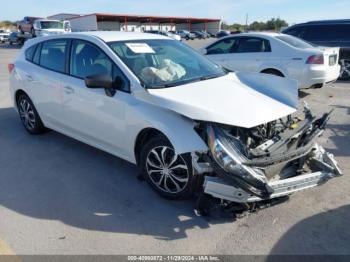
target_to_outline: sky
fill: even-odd
[[[219,18],[228,23],[238,23],[245,24],[246,14],[249,17],[248,22],[259,21],[265,21],[272,18],[280,18],[285,20],[290,24],[313,20],[328,19],[342,19],[349,18],[350,0],[241,0],[53,0],[26,0],[22,1],[6,0],[0,0],[0,20],[10,20],[14,21],[22,19],[25,16],[37,16],[44,17],[59,13],[73,13],[84,14],[97,12],[104,13],[134,14],[143,15],[178,16],[184,16],[212,18]]]

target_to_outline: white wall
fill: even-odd
[[[87,16],[83,16],[78,18],[72,19],[70,19],[70,21],[73,33],[75,31],[85,31],[98,30],[97,24],[96,17],[95,15],[91,15]]]
[[[207,32],[209,32],[215,34],[219,31],[221,30],[221,22],[207,22]],[[205,30],[205,23],[200,23],[196,24],[191,24],[191,31],[201,31]],[[181,24],[176,24],[176,30],[189,30],[189,26],[188,23],[185,23]]]

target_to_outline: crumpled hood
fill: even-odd
[[[136,92],[135,95],[142,100],[173,111],[195,120],[207,121],[242,127],[249,128],[281,118],[295,112],[298,105],[298,90],[296,81],[274,76],[263,74],[230,73],[222,77],[188,84],[174,87],[158,89],[148,89],[148,92]]]

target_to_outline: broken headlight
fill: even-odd
[[[208,124],[207,128],[208,144],[212,157],[219,166],[227,173],[231,174],[231,177],[238,181],[240,185],[246,189],[254,194],[261,196],[265,196],[271,193],[271,191],[267,184],[266,177],[261,170],[254,169],[244,164],[245,158],[240,152],[234,144],[234,142],[229,140],[229,139],[222,130],[216,126]]]

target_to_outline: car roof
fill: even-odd
[[[285,31],[291,28],[299,27],[300,26],[317,25],[338,24],[350,24],[350,19],[335,19],[333,20],[325,20],[311,21],[303,23],[296,24],[289,27],[284,30]]]
[[[169,37],[157,34],[145,33],[132,32],[110,31],[89,31],[87,32],[79,32],[59,35],[47,36],[38,38],[34,38],[27,41],[28,46],[34,44],[47,40],[59,39],[64,38],[77,38],[79,39],[85,36],[90,36],[94,38],[97,38],[105,42],[127,41],[138,40],[175,40]]]
[[[90,31],[88,32],[70,33],[73,35],[84,35],[96,37],[101,39],[106,42],[121,41],[149,39],[170,39],[170,38],[160,35],[146,33],[132,32],[111,31]]]

